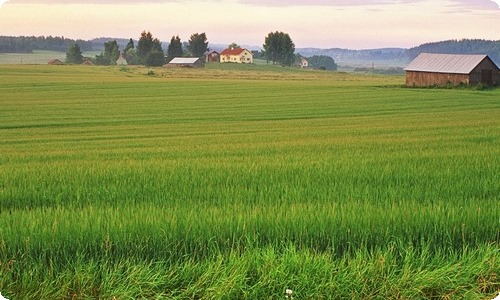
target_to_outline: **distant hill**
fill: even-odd
[[[354,63],[358,62],[359,64],[384,63],[392,62],[404,66],[421,53],[439,53],[462,54],[488,54],[497,65],[500,65],[500,41],[494,41],[475,39],[465,39],[461,40],[453,40],[423,44],[419,46],[408,49],[400,48],[388,48],[365,50],[354,50],[335,48],[328,49],[310,48],[300,48],[295,51],[306,57],[310,57],[316,55],[325,55],[333,57],[336,62],[341,65]]]
[[[371,60],[375,61],[384,60],[390,60],[397,59],[406,58],[405,54],[406,54],[407,49],[399,48],[383,48],[379,49],[357,50],[353,50],[337,48],[326,49],[310,48],[300,48],[295,51],[302,55],[308,57],[316,55],[324,55],[329,56],[337,60]]]
[[[475,39],[464,39],[462,40],[451,40],[432,43],[427,43],[407,50],[407,56],[409,60],[412,60],[421,53],[434,53],[457,54],[488,54],[496,64],[500,66],[500,40],[494,41]]]
[[[431,53],[472,54],[488,54],[497,65],[500,65],[500,40],[495,41],[476,39],[464,39],[462,40],[452,40],[423,44],[419,46],[408,49],[402,48],[384,48],[378,49],[356,50],[337,48],[324,49],[318,48],[297,48],[296,52],[305,57],[319,56],[323,55],[332,57],[339,66],[343,66],[350,65],[354,67],[364,66],[369,67],[375,65],[389,67],[404,67],[419,54],[424,52]],[[78,43],[82,51],[103,51],[105,42],[116,40],[120,49],[124,49],[129,40],[125,38],[119,38],[103,37],[90,40],[75,40],[62,37],[54,37],[50,36],[46,37],[22,36],[17,37],[7,36],[0,36],[0,53],[30,53],[34,50],[47,50],[65,52],[73,43]],[[221,51],[227,47],[227,45],[215,44],[209,44],[210,49]],[[245,48],[252,50],[260,50],[262,47],[244,45]],[[162,48],[166,51],[168,48],[168,42],[162,42]],[[133,42],[137,47],[137,39]]]

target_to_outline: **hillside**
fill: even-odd
[[[492,41],[475,39],[465,39],[461,40],[451,40],[439,42],[423,44],[417,47],[411,48],[406,51],[406,56],[411,60],[413,59],[421,53],[439,53],[462,54],[488,54],[497,65],[500,65],[500,40],[496,41]]]
[[[306,57],[311,57],[317,55],[331,56],[339,66],[366,67],[388,68],[393,67],[404,67],[419,54],[424,52],[431,53],[474,54],[488,54],[498,66],[500,63],[500,40],[495,41],[476,39],[465,39],[461,40],[452,40],[437,42],[423,44],[409,49],[401,48],[388,48],[356,50],[337,48],[321,49],[323,48],[297,48],[296,53]],[[0,53],[31,53],[35,50],[39,50],[65,52],[70,45],[78,43],[83,51],[103,51],[104,43],[109,41],[116,40],[121,50],[128,43],[129,39],[106,37],[96,38],[88,41],[80,40],[74,40],[62,37],[23,37],[0,36]],[[226,46],[219,44],[209,44],[210,48],[220,51]],[[261,48],[257,46],[243,46],[252,50],[260,50]],[[165,51],[168,47],[168,42],[162,42],[162,46]]]
[[[488,54],[498,66],[500,63],[500,40],[494,41],[475,39],[464,39],[462,40],[452,40],[423,44],[409,49],[397,48],[389,48],[362,50],[355,50],[336,48],[327,49],[311,48],[300,48],[295,50],[302,55],[308,57],[315,55],[325,55],[333,57],[339,65],[351,64],[366,65],[370,65],[373,63],[382,63],[388,65],[395,64],[402,67],[412,60],[421,53],[441,53],[464,54]]]

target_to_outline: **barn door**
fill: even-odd
[[[481,77],[481,83],[491,85],[493,84],[493,71],[491,70],[482,70]]]

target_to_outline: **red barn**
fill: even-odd
[[[211,51],[206,54],[206,62],[219,62],[219,53],[216,51]]]

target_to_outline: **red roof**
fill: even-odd
[[[219,54],[222,55],[239,55],[244,51],[247,49],[240,48],[236,48],[234,49],[226,49]]]

